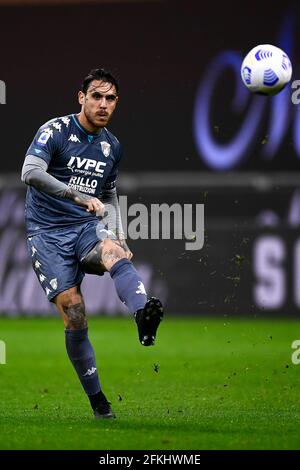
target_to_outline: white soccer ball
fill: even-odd
[[[289,58],[287,54],[279,48],[275,46],[267,44],[255,46],[244,59],[241,68],[241,76],[244,84],[251,92],[264,95],[275,95],[283,89],[291,79],[292,71],[292,66]]]

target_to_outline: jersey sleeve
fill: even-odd
[[[102,189],[104,190],[108,190],[112,189],[116,187],[116,182],[118,174],[119,164],[122,157],[122,148],[120,144],[118,144],[118,147],[116,156],[116,160],[106,180],[105,184]]]
[[[61,138],[60,133],[52,124],[51,126],[51,121],[44,125],[39,129],[34,138],[25,155],[33,155],[41,158],[49,164],[54,153],[58,151],[61,145]]]

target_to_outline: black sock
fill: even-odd
[[[125,303],[130,312],[133,313],[137,311],[138,309],[142,309],[147,301],[147,295],[143,284],[140,276],[134,267],[131,261],[123,258],[115,263],[110,272],[110,275],[114,282],[117,293],[121,301]]]
[[[105,396],[101,390],[97,393],[92,395],[88,395],[88,397],[90,401],[91,407],[92,405],[93,410],[95,410],[101,402],[105,401],[106,402],[107,400]]]
[[[65,331],[66,347],[68,355],[75,369],[83,387],[87,395],[97,394],[101,390],[95,358],[94,351],[88,337],[88,328],[73,330],[66,329]]]

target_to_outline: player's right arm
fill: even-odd
[[[103,203],[97,198],[91,197],[71,188],[54,177],[47,172],[48,164],[40,158],[33,155],[27,155],[24,162],[22,170],[21,180],[25,183],[34,187],[38,190],[54,196],[71,200],[80,206],[85,208],[87,212],[96,213],[101,216],[103,216],[105,207]]]
[[[97,198],[86,195],[70,187],[48,173],[47,170],[53,154],[59,148],[60,142],[60,136],[54,134],[53,130],[48,127],[43,126],[39,131],[28,150],[23,166],[21,180],[25,183],[34,187],[38,190],[57,197],[71,200],[80,206],[85,208],[87,212],[95,213],[100,216],[104,216],[105,207],[103,203]],[[38,156],[33,154],[38,152]]]

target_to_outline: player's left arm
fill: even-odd
[[[107,179],[99,197],[105,207],[106,217],[106,221],[110,230],[114,232],[118,239],[118,243],[125,251],[126,255],[129,260],[133,257],[133,254],[129,248],[127,244],[122,222],[120,209],[116,185],[116,180],[117,180],[119,164],[122,157],[122,147],[118,141],[118,146],[115,153],[116,155],[116,160],[112,169]]]
[[[105,188],[102,190],[100,198],[105,207],[106,216],[104,221],[108,224],[108,228],[114,232],[118,239],[118,243],[124,250],[128,259],[131,260],[133,255],[127,244],[122,222],[121,213],[118,198],[116,186],[112,188]]]

